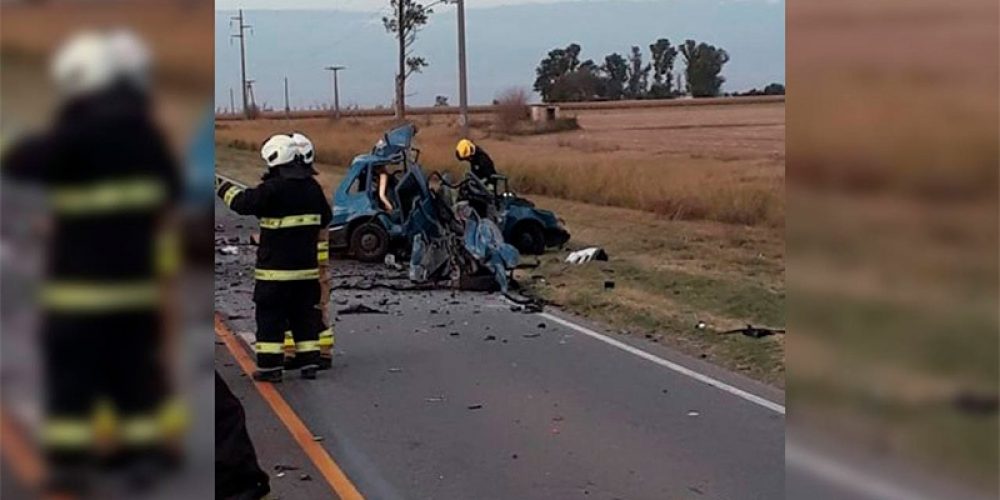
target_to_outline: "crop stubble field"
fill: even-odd
[[[737,224],[782,227],[784,218],[784,103],[581,111],[575,112],[581,126],[579,130],[532,136],[505,136],[488,130],[488,119],[474,118],[473,136],[491,155],[519,192],[555,197],[592,204],[616,206],[653,212],[671,219],[717,221]],[[392,123],[388,119],[374,118],[348,118],[336,124],[327,119],[259,120],[252,122],[221,122],[216,130],[218,143],[252,150],[274,130],[296,128],[315,138],[319,160],[338,165],[347,164],[355,154],[370,149],[375,138]],[[432,169],[461,171],[453,156],[453,147],[459,133],[452,116],[419,116],[413,118],[421,129],[418,137],[424,165]]]

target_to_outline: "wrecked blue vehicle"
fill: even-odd
[[[552,211],[538,208],[530,201],[518,196],[508,189],[507,177],[498,175],[493,176],[489,185],[470,174],[458,187],[460,199],[468,200],[482,216],[495,218],[502,231],[505,240],[515,246],[521,254],[540,255],[549,247],[560,247],[569,241],[570,235],[561,221]]]
[[[417,233],[429,238],[439,238],[445,227],[453,223],[452,206],[431,192],[429,181],[419,164],[419,150],[411,145],[416,131],[414,125],[408,124],[389,131],[376,145],[370,153],[355,157],[346,175],[333,195],[333,217],[330,229],[330,243],[332,249],[348,252],[361,261],[380,262],[390,251],[400,248],[409,250]],[[551,211],[535,208],[532,203],[507,191],[505,178],[499,176],[492,180],[493,189],[471,175],[457,185],[452,185],[435,172],[445,190],[453,188],[458,192],[457,200],[468,202],[483,217],[493,219],[501,231],[504,239],[524,254],[542,254],[546,247],[562,245],[568,241],[570,235]],[[398,168],[392,175],[395,186],[387,193],[395,209],[390,212],[380,208],[377,192],[378,179],[375,172],[378,167]],[[451,228],[461,233],[462,228]]]
[[[381,261],[391,249],[401,244],[409,245],[413,236],[419,233],[428,233],[435,237],[439,236],[434,204],[426,179],[417,162],[419,153],[411,144],[415,130],[412,125],[405,125],[389,132],[379,141],[370,153],[355,157],[347,174],[335,192],[332,199],[333,215],[330,227],[330,244],[332,249],[349,251],[355,258],[368,262]],[[377,198],[377,167],[399,166],[403,169],[394,172],[395,188],[389,190],[388,195],[396,209],[389,213],[380,207]]]

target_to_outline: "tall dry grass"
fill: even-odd
[[[591,148],[588,141],[563,140],[556,134],[549,136],[485,138],[477,140],[492,156],[499,170],[509,177],[512,189],[520,193],[542,195],[594,204],[638,209],[659,214],[671,219],[720,221],[732,224],[782,226],[784,219],[783,169],[759,159],[741,160],[730,155],[724,159],[693,155],[685,157],[630,153],[607,147]],[[381,133],[392,125],[392,121],[369,118],[334,122],[324,119],[235,121],[219,122],[215,139],[222,145],[255,150],[262,141],[276,131],[301,130],[314,140],[319,162],[346,166],[355,155],[369,151]],[[428,169],[462,174],[467,166],[455,161],[453,150],[460,131],[449,119],[422,117],[416,121],[419,128],[417,145],[421,150],[421,162]],[[474,129],[474,137],[484,136],[486,132]]]
[[[496,114],[496,125],[499,131],[509,134],[514,132],[519,123],[530,118],[530,110],[528,104],[528,93],[522,88],[516,87],[506,89],[499,94],[495,100],[497,109]]]

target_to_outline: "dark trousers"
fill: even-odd
[[[318,363],[319,355],[318,335],[326,328],[322,316],[322,311],[319,305],[320,289],[318,280],[305,281],[271,282],[257,281],[255,293],[257,333],[256,340],[257,362],[259,370],[278,370],[283,366],[284,354],[283,347],[285,330],[291,330],[296,346],[296,355],[302,364]]]
[[[168,395],[167,378],[161,359],[161,317],[156,311],[105,313],[49,313],[44,320],[42,349],[44,365],[46,404],[46,423],[43,432],[43,444],[50,457],[57,462],[89,457],[93,452],[92,418],[96,403],[102,400],[110,402],[119,418],[119,440],[124,450],[144,450],[159,447],[163,438],[158,435],[159,415]]]
[[[258,499],[269,493],[269,477],[259,466],[254,447],[247,432],[244,409],[222,378],[215,372],[215,497],[219,499]]]

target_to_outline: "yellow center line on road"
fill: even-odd
[[[255,386],[260,394],[272,409],[335,493],[343,500],[360,500],[364,498],[351,481],[323,447],[315,440],[312,433],[272,384],[254,381]],[[223,342],[247,376],[251,378],[255,368],[255,364],[234,334],[225,324],[217,312],[214,318],[215,333]]]

